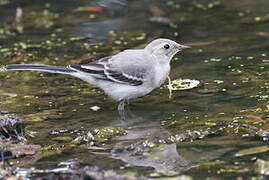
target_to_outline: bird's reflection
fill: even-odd
[[[161,142],[161,140],[170,136],[170,133],[165,129],[161,127],[157,119],[160,112],[158,111],[149,111],[139,113],[134,114],[130,112],[124,114],[124,117],[121,117],[121,121],[117,124],[112,124],[115,126],[122,127],[127,130],[127,134],[123,136],[118,137],[114,140],[118,143],[114,144],[110,151],[113,158],[121,160],[129,164],[136,166],[152,167],[159,173],[166,175],[174,175],[178,174],[195,166],[195,165],[187,161],[178,153],[177,149],[177,145],[174,143],[167,143]]]

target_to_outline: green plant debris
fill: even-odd
[[[184,79],[178,79],[171,81],[170,77],[168,75],[167,79],[168,77],[168,83],[167,87],[169,91],[169,99],[173,98],[172,97],[172,91],[179,90],[185,90],[192,89],[199,86],[200,85],[200,81],[196,80]]]
[[[247,168],[243,168],[237,169],[238,168],[231,169],[233,168],[228,168],[226,169],[222,168],[218,170],[217,173],[220,174],[224,174],[228,173],[226,174],[235,173],[245,173],[251,171]]]
[[[15,93],[4,92],[3,90],[0,90],[0,95],[5,96],[12,98],[18,97],[17,96],[17,94]],[[5,71],[5,69],[0,69],[0,73],[2,71]]]
[[[10,36],[15,36],[16,34],[16,32],[11,29],[11,28],[7,26],[5,27],[0,27],[0,39],[4,39],[9,37]]]
[[[260,17],[262,16],[256,17],[255,16],[254,21],[257,22],[265,22],[269,21],[269,14],[268,16],[264,16]]]
[[[196,9],[206,10],[211,9],[217,7],[221,5],[221,2],[219,1],[214,1],[207,4],[204,4],[196,2],[193,3],[194,7],[198,8]]]
[[[269,146],[261,146],[257,147],[251,148],[241,150],[236,153],[235,156],[238,157],[249,155],[252,155],[261,153],[268,152],[269,150]]]

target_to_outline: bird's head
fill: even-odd
[[[183,50],[183,49],[192,48],[189,46],[181,45],[172,40],[160,38],[161,39],[157,39],[149,43],[144,49],[151,53],[155,56],[162,62],[170,62],[170,61],[176,53]]]

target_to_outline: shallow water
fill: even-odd
[[[256,122],[260,119],[269,121],[269,75],[268,70],[269,30],[269,1],[264,0],[216,1],[153,1],[149,0],[139,1],[110,0],[96,1],[70,1],[58,3],[54,1],[3,1],[0,6],[0,64],[31,63],[38,63],[62,65],[84,61],[89,57],[110,55],[127,48],[143,47],[149,41],[158,37],[165,37],[194,47],[190,50],[186,50],[175,57],[172,63],[171,79],[181,78],[196,79],[203,82],[203,86],[188,91],[174,91],[170,100],[168,90],[164,87],[156,90],[147,96],[131,102],[130,108],[133,115],[122,122],[116,111],[116,103],[106,97],[102,91],[80,80],[64,75],[58,75],[35,72],[0,72],[0,109],[18,117],[26,123],[27,131],[35,131],[35,136],[27,139],[31,143],[39,144],[48,149],[31,163],[22,162],[14,165],[22,167],[51,168],[56,167],[59,162],[74,158],[80,159],[82,165],[94,165],[106,169],[113,169],[120,173],[132,173],[149,177],[179,176],[185,175],[195,179],[222,179],[251,178],[262,179],[267,177],[257,169],[257,159],[268,160],[268,153],[255,153],[241,157],[234,156],[240,150],[269,144],[261,138],[250,136],[243,130],[232,128],[219,135],[206,137],[189,142],[165,143],[160,147],[148,152],[147,156],[134,155],[116,151],[133,143],[159,139],[191,130],[204,130],[208,128],[208,124],[222,121],[246,123],[267,131],[269,124]],[[51,130],[64,129],[70,130],[99,128],[104,126],[121,127],[126,130],[127,134],[110,139],[103,144],[113,150],[109,153],[95,153],[91,150],[80,146],[69,146],[71,140],[52,140],[56,137],[50,134]],[[169,18],[158,22],[152,22],[149,18],[158,16]],[[23,12],[21,17],[16,17],[16,8],[21,8]],[[102,107],[96,112],[91,110],[92,105]],[[90,10],[78,10],[79,7],[96,7]],[[67,133],[62,135],[74,138],[74,134]]]

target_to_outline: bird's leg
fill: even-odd
[[[125,110],[126,112],[125,106],[126,104],[126,100],[121,100],[118,105],[118,110],[119,114],[121,117],[121,118],[125,119],[126,114]]]
[[[125,100],[121,100],[118,105],[118,111],[124,111],[126,102]]]

